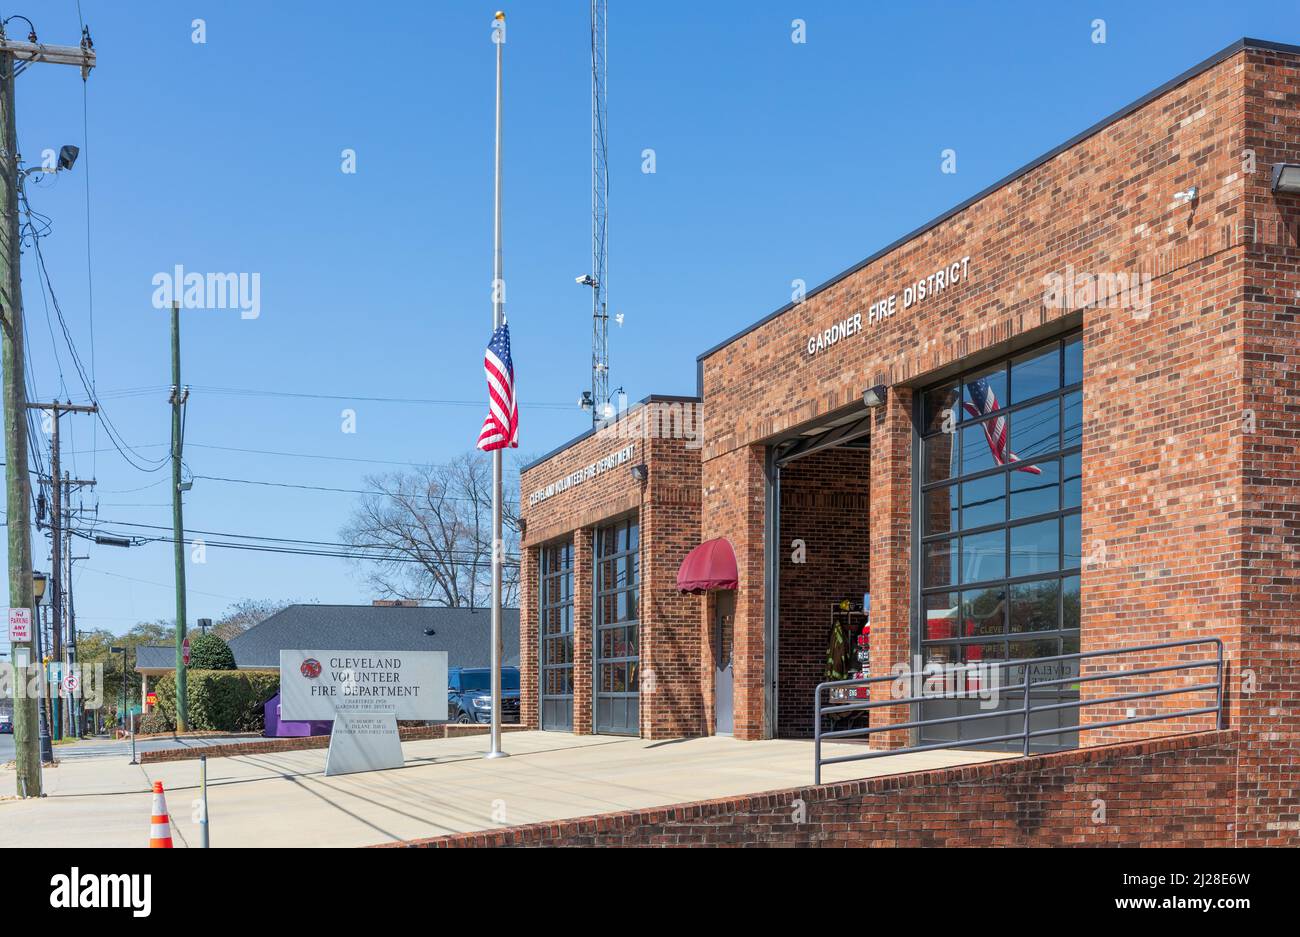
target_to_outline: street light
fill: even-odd
[[[136,741],[133,723],[129,718],[127,692],[127,664],[126,657],[128,648],[124,646],[111,646],[107,649],[109,654],[121,653],[122,657],[122,704],[124,725],[126,725],[130,734],[132,755],[130,764],[134,765],[138,764],[136,753]]]
[[[1300,164],[1278,163],[1273,166],[1271,177],[1271,189],[1273,193],[1300,194]]]
[[[48,577],[42,572],[32,571],[32,582],[34,601],[33,612],[36,650],[35,657],[39,669],[38,692],[39,696],[38,711],[40,757],[43,764],[52,764],[54,760],[50,732],[49,709],[49,701],[46,689],[46,667],[43,653],[40,614],[40,605],[45,594]]]

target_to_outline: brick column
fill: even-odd
[[[766,652],[764,608],[765,603],[764,546],[765,479],[764,474],[765,446],[757,445],[734,450],[707,461],[702,468],[705,505],[701,538],[727,537],[733,546],[738,566],[738,583],[734,624],[734,737],[743,741],[765,738],[764,713],[765,656]]]
[[[704,733],[704,715],[700,684],[700,607],[706,604],[705,597],[678,593],[676,586],[677,571],[685,557],[700,541],[698,461],[683,455],[676,466],[666,457],[655,460],[641,514],[640,631],[641,650],[640,729],[642,739],[659,739],[698,736]]]
[[[539,573],[540,551],[539,547],[524,547],[521,552],[520,591],[520,720],[522,725],[531,729],[539,729],[540,692],[539,679]]]
[[[593,716],[593,690],[592,627],[594,564],[593,552],[594,538],[592,528],[580,528],[573,532],[574,552],[574,651],[573,674],[574,683],[573,720],[574,735],[592,734]]]
[[[910,655],[909,617],[911,597],[911,560],[912,446],[913,438],[911,389],[891,386],[885,404],[874,411],[871,438],[870,495],[871,675],[890,674],[898,664],[906,665]],[[872,726],[908,721],[907,707],[882,707],[871,711]],[[907,731],[874,734],[870,736],[872,748],[896,748],[908,744]],[[872,699],[886,699],[892,696],[892,684],[887,681],[873,685]]]

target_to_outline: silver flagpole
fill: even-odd
[[[498,758],[507,756],[501,749],[501,710],[502,690],[501,667],[501,616],[503,545],[502,538],[502,494],[503,448],[493,449],[493,501],[492,518],[493,540],[491,573],[492,577],[491,620],[491,707],[490,746],[485,758]],[[500,326],[505,316],[502,252],[502,59],[505,40],[505,14],[499,11],[495,14],[494,35],[496,46],[495,174],[494,229],[493,331]]]

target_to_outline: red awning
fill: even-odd
[[[682,592],[698,594],[712,590],[733,590],[737,588],[738,581],[737,564],[732,546],[726,538],[719,538],[702,543],[691,551],[682,563],[677,576],[677,588]]]

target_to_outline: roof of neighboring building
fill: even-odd
[[[175,664],[175,644],[171,645],[141,645],[136,647],[136,660],[135,669],[138,673],[143,670],[174,670]]]
[[[490,609],[303,604],[286,607],[229,642],[238,668],[279,668],[279,650],[296,648],[381,651],[447,651],[449,667],[485,667],[490,665]],[[503,666],[519,666],[519,609],[502,609]]]

